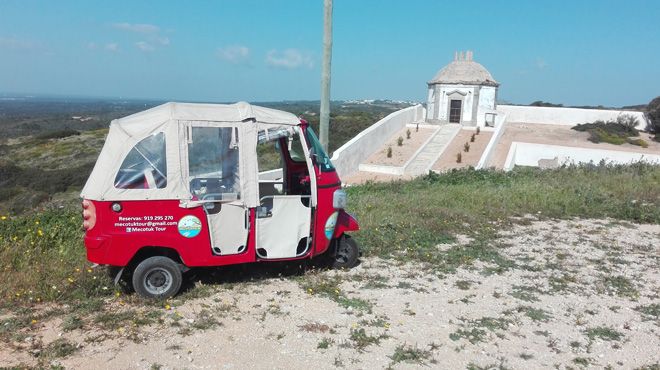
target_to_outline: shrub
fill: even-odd
[[[627,142],[632,145],[636,145],[641,147],[644,148],[648,148],[649,144],[644,140],[640,138],[641,139],[627,139]]]
[[[470,138],[470,142],[474,142],[475,140],[475,135],[477,134],[472,134]]]
[[[400,136],[397,140],[397,144],[398,146],[402,146],[404,139],[401,137]]]
[[[81,135],[79,131],[67,128],[64,129],[48,132],[43,133],[36,136],[35,135],[35,139],[39,140],[58,139],[67,137],[72,136],[76,136]]]
[[[406,138],[409,139],[411,138],[411,133],[410,129],[407,129],[406,134]]]
[[[465,143],[463,148],[465,152],[469,152],[470,148],[470,144],[467,142]]]
[[[606,122],[601,120],[596,121],[591,123],[579,124],[571,128],[574,130],[584,132],[589,132],[596,129],[600,129],[610,134],[625,137],[634,136],[638,136],[639,132],[633,127],[628,126],[626,123],[630,123],[624,118],[619,117],[620,122],[611,120]]]
[[[387,158],[391,158],[392,156],[392,148],[390,147],[388,147],[386,155],[387,155]]]
[[[654,140],[660,141],[660,96],[658,96],[649,103],[646,110],[646,115],[650,122],[648,129],[651,132],[655,134]]]
[[[603,142],[612,144],[616,145],[620,145],[626,142],[626,138],[616,134],[612,134],[601,128],[596,128],[588,131],[590,135],[588,140],[595,143],[599,143]]]
[[[624,126],[630,130],[636,132],[636,128],[639,123],[638,119],[632,115],[630,114],[622,114],[617,117],[616,122],[618,124]]]
[[[458,152],[456,156],[456,161],[457,163],[461,163],[462,161],[462,153],[460,152]]]

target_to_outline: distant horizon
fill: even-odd
[[[100,100],[104,101],[121,100],[133,102],[176,102],[199,103],[231,104],[242,100],[228,100],[223,101],[215,100],[168,99],[164,98],[130,97],[114,96],[73,95],[39,93],[28,93],[0,92],[0,101],[7,101],[11,99],[27,99],[29,98],[60,101],[68,99],[75,100]],[[506,105],[511,105],[530,106],[532,103],[539,102],[562,105],[562,107],[571,108],[591,107],[595,108],[600,107],[607,109],[622,109],[630,107],[642,106],[648,104],[648,102],[641,102],[636,104],[616,105],[571,105],[560,102],[554,102],[539,100],[535,100],[528,102],[514,102],[503,100],[498,100],[497,104]],[[425,104],[425,101],[383,98],[371,98],[349,99],[332,99],[331,102],[366,101],[382,101]],[[285,99],[281,100],[243,100],[252,103],[285,103],[290,102],[294,103],[298,102],[303,103],[319,103],[320,99]]]

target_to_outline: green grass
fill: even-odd
[[[632,281],[624,276],[618,275],[620,276],[606,276],[602,278],[601,283],[604,284],[608,291],[612,292],[618,296],[626,298],[635,299],[639,297],[639,292]]]
[[[350,338],[353,343],[353,347],[359,351],[364,351],[367,346],[374,345],[379,345],[381,340],[389,337],[385,334],[378,335],[376,336],[370,335],[366,332],[364,328],[353,328],[350,332]]]
[[[390,357],[392,361],[392,364],[403,362],[423,365],[428,361],[431,356],[431,351],[421,349],[416,346],[411,346],[403,344],[405,345],[400,345],[395,348],[395,352]]]
[[[341,284],[341,277],[337,275],[333,276],[327,276],[326,274],[314,273],[310,273],[300,279],[300,285],[309,295],[316,295],[328,298],[336,302],[342,307],[360,312],[365,312],[370,313],[372,310],[372,304],[368,301],[360,298],[350,297],[345,294],[341,289],[339,285]]]
[[[507,173],[490,170],[459,169],[442,175],[432,174],[409,182],[373,183],[348,188],[350,211],[355,212],[362,230],[355,235],[366,254],[403,260],[427,262],[445,271],[468,264],[477,259],[493,261],[497,267],[511,265],[498,254],[494,236],[495,231],[512,223],[511,217],[531,214],[543,218],[569,218],[574,217],[597,218],[610,217],[616,219],[636,222],[659,223],[660,167],[641,163],[628,166],[609,165],[593,166],[574,166],[552,170],[521,168]],[[469,247],[458,246],[445,251],[435,248],[437,244],[455,242],[454,235],[459,233],[466,234],[476,239]]]
[[[596,327],[587,329],[585,333],[590,340],[593,340],[597,338],[602,340],[609,341],[618,341],[623,338],[624,335],[616,330],[608,327]]]
[[[622,221],[660,223],[660,186],[660,166],[635,164],[628,166],[585,166],[561,168],[555,170],[517,169],[508,173],[490,170],[456,170],[443,175],[430,175],[409,182],[373,183],[348,188],[349,210],[357,215],[362,230],[354,234],[366,256],[378,256],[419,263],[443,274],[462,267],[470,267],[477,261],[485,262],[488,267],[483,273],[499,273],[515,266],[515,262],[502,257],[496,232],[516,222],[512,217],[532,214],[541,218],[608,217]],[[62,209],[49,208],[18,216],[0,212],[0,271],[4,278],[0,288],[0,308],[13,308],[41,302],[67,303],[79,310],[97,311],[114,292],[114,287],[102,269],[88,270],[82,238],[80,209],[76,206]],[[340,281],[330,278],[326,281],[305,277],[301,283],[304,288],[333,299],[343,306],[366,312],[372,307],[369,302],[353,298],[337,289]],[[447,248],[436,248],[439,243],[455,243],[458,233],[470,236],[474,240],[467,245],[452,245]],[[571,276],[558,276],[553,282],[556,289],[566,289],[571,282]],[[610,285],[623,294],[631,292],[618,280],[612,280]],[[197,288],[185,294],[197,295]]]
[[[652,320],[656,320],[656,321],[660,320],[660,304],[656,303],[652,304],[636,306],[634,309],[642,314],[643,321]]]

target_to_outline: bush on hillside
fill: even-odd
[[[40,140],[57,139],[80,135],[79,131],[67,128],[59,130],[53,131],[43,133],[35,136],[35,139]]]
[[[646,110],[646,114],[650,122],[648,127],[649,131],[655,134],[655,140],[660,142],[660,96],[652,100],[648,105]]]
[[[589,141],[596,143],[606,142],[611,144],[620,145],[627,142],[637,145],[641,145],[627,139],[630,137],[639,136],[639,133],[636,127],[639,123],[638,119],[631,115],[627,114],[622,114],[615,120],[604,121],[600,120],[591,123],[579,124],[571,128],[577,131],[589,133]]]

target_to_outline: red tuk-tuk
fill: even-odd
[[[182,285],[182,273],[193,267],[228,265],[255,262],[295,260],[326,256],[337,267],[349,268],[356,264],[359,254],[358,245],[345,233],[360,229],[355,218],[346,212],[346,194],[341,188],[341,181],[313,131],[306,122],[289,113],[241,102],[229,105],[212,104],[169,103],[113,121],[103,148],[82,193],[84,239],[89,261],[110,267],[116,283],[123,278],[143,297],[166,298],[176,294]],[[281,169],[265,171],[280,163]]]

